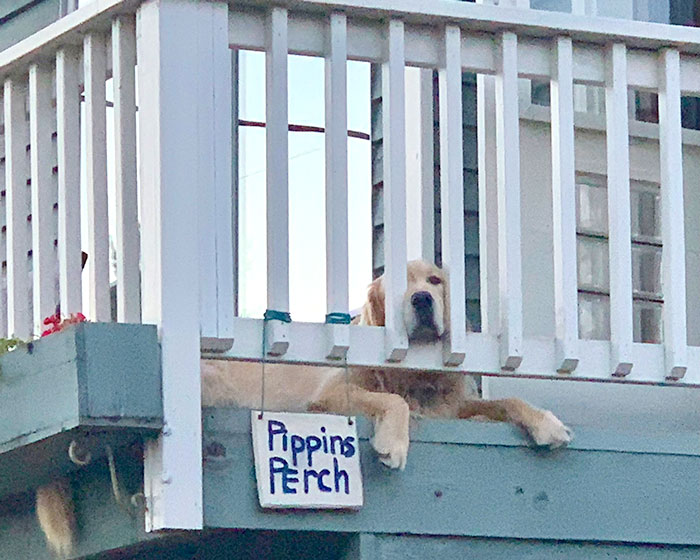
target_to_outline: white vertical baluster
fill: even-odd
[[[11,78],[5,81],[4,88],[6,179],[7,234],[8,331],[10,336],[26,339],[32,335],[32,319],[30,315],[29,296],[29,270],[27,253],[31,244],[27,220],[28,208],[30,207],[29,190],[26,185],[28,170],[26,158],[26,147],[29,139],[26,119],[25,104],[27,89],[25,82]]]
[[[81,238],[80,223],[81,219],[80,176],[80,104],[79,73],[80,55],[76,49],[66,47],[58,51],[56,59],[56,76],[58,187],[58,246],[60,303],[62,314],[67,315],[82,310],[81,267]]]
[[[0,263],[5,263],[4,267],[0,268],[0,337],[8,337],[7,324],[7,259],[7,221],[6,186],[4,166],[5,145],[4,144],[4,137],[0,142],[0,156],[4,160],[0,166],[0,189],[3,193],[0,197],[0,235]],[[3,93],[0,89],[0,107],[3,103],[2,94]],[[4,114],[0,112],[0,121],[4,122]]]
[[[109,285],[109,238],[107,184],[106,131],[106,94],[105,90],[106,68],[106,43],[104,35],[91,33],[84,38],[84,62],[86,137],[86,168],[88,236],[88,262],[89,316],[94,321],[110,321],[111,317]]]
[[[497,119],[495,99],[495,80],[494,76],[477,75],[477,123],[479,211],[480,296],[482,332],[495,334],[500,332],[499,289],[498,237],[499,233],[498,224],[497,163],[497,149],[495,123]]]
[[[267,309],[285,312],[289,312],[289,232],[288,151],[288,119],[287,72],[288,36],[287,13],[286,9],[276,7],[271,9],[267,22],[266,83],[266,141],[267,203]],[[267,352],[273,355],[280,355],[285,353],[288,347],[288,326],[281,321],[271,320],[268,325],[266,346]]]
[[[214,45],[214,55],[202,60],[198,73],[200,125],[204,127],[197,131],[200,156],[203,160],[213,159],[214,164],[199,169],[200,215],[199,251],[200,289],[200,316],[202,347],[208,350],[218,351],[230,348],[232,334],[233,298],[232,214],[231,153],[232,132],[231,127],[232,114],[231,91],[231,52],[228,48],[228,28],[221,23],[227,21],[227,3],[210,3],[208,7],[209,16],[201,19],[198,30],[200,44],[209,49]],[[210,122],[215,123],[215,128],[211,128]]]
[[[157,323],[161,342],[163,405],[166,427],[158,440],[149,442],[145,456],[145,491],[149,505],[146,515],[147,531],[168,528],[198,529],[202,527],[202,466],[201,443],[199,295],[198,250],[198,168],[214,165],[213,159],[200,161],[196,131],[201,128],[197,109],[199,101],[196,76],[202,60],[214,56],[214,45],[210,43],[211,52],[198,44],[197,29],[202,20],[209,17],[206,3],[183,2],[176,0],[148,0],[140,6],[137,21],[139,128],[139,186],[142,203],[141,223],[142,271],[142,314],[144,323]]]
[[[233,142],[232,125],[233,120],[232,61],[233,51],[229,49],[228,30],[228,4],[219,2],[210,5],[213,19],[210,36],[213,43],[214,101],[215,113],[214,126],[206,133],[215,137],[215,159],[214,163],[216,192],[216,249],[217,261],[216,266],[217,288],[217,336],[228,345],[233,337],[233,322],[235,305],[234,278],[234,243],[232,165]]]
[[[327,313],[349,313],[348,263],[348,209],[347,106],[347,26],[346,15],[339,13],[334,13],[330,15],[329,36],[325,61],[326,193],[326,229]],[[330,346],[329,357],[336,358],[344,357],[349,347],[349,326],[342,324],[332,324],[327,327],[329,335]]]
[[[497,131],[496,129],[498,158],[497,165],[499,239],[499,276],[501,323],[501,364],[504,369],[513,370],[520,366],[522,359],[522,298],[520,168],[519,120],[518,99],[517,48],[517,36],[509,31],[501,34],[496,85]]]
[[[434,152],[433,69],[407,67],[405,75],[406,151],[407,223],[411,225],[407,230],[407,260],[422,259],[431,262],[435,262],[435,165]]]
[[[0,164],[0,189],[2,193],[0,197],[0,263],[2,263],[0,270],[0,337],[8,337],[7,322],[8,317],[7,310],[7,216],[5,169],[5,150],[4,133],[0,142],[0,156],[2,160]],[[4,129],[4,110],[0,115],[0,120]],[[4,104],[2,93],[0,89],[0,107]]]
[[[686,285],[684,221],[683,164],[680,100],[680,59],[678,50],[665,49],[660,52],[659,69],[659,125],[662,227],[663,254],[662,259],[662,291],[664,296],[663,323],[666,377],[672,379],[679,379],[683,377],[687,368]]]
[[[41,334],[43,326],[43,319],[55,313],[56,303],[54,299],[56,262],[53,244],[54,236],[51,225],[53,209],[51,186],[52,176],[52,142],[51,138],[53,118],[52,103],[52,78],[50,68],[34,64],[29,68],[30,161],[31,183],[32,233],[33,308],[34,326],[34,334]]]
[[[629,374],[633,365],[632,354],[633,331],[630,196],[629,173],[629,138],[627,105],[628,96],[626,46],[622,44],[614,44],[608,47],[606,65],[606,118],[607,140],[608,196],[609,237],[611,365],[614,376],[624,376]]]
[[[135,77],[136,51],[135,22],[131,17],[122,16],[115,19],[112,26],[112,49],[114,104],[116,224],[117,321],[135,323],[140,322],[140,246],[138,216],[136,154],[136,122]]]
[[[443,263],[447,263],[450,300],[450,311],[449,340],[445,342],[444,363],[449,366],[457,366],[464,361],[466,349],[466,318],[464,222],[463,135],[461,41],[461,33],[459,27],[452,25],[447,25],[444,32],[444,66],[439,70],[440,150],[440,166],[442,254]]]
[[[385,234],[385,269],[384,278],[385,300],[386,356],[389,361],[400,361],[405,357],[408,346],[407,336],[402,318],[402,306],[407,284],[406,206],[405,113],[405,86],[404,25],[402,21],[391,19],[388,26],[387,49],[386,59],[382,66],[382,86],[384,150],[383,171]]]
[[[578,305],[577,282],[576,212],[575,156],[574,151],[573,64],[572,40],[566,36],[555,39],[555,47],[551,88],[552,168],[553,228],[554,281],[556,340],[556,367],[562,372],[572,372],[578,364]]]

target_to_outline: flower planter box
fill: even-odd
[[[163,423],[159,345],[155,326],[106,323],[83,323],[43,338],[0,356],[0,497],[31,488],[58,474],[77,468],[69,458],[68,447],[75,440],[95,457],[103,453],[105,444],[110,443],[114,448],[143,437],[157,434]]]

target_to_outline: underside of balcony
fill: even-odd
[[[402,472],[383,468],[369,443],[371,424],[361,420],[359,427],[365,498],[364,508],[355,512],[287,511],[262,510],[258,505],[248,411],[223,408],[204,409],[204,532],[144,533],[143,512],[115,504],[107,461],[99,457],[90,465],[70,474],[81,536],[75,558],[113,558],[116,550],[119,558],[319,558],[356,558],[363,559],[424,558],[437,553],[447,558],[547,557],[586,558],[687,558],[700,556],[700,485],[700,445],[695,434],[679,433],[662,439],[580,428],[570,448],[552,451],[533,449],[512,426],[468,421],[415,420],[407,469]],[[0,558],[50,558],[33,512],[32,491],[4,498],[0,519]],[[142,461],[139,445],[121,446],[116,451],[116,472],[125,496],[141,492],[143,481]]]

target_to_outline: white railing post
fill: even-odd
[[[482,332],[494,334],[500,332],[498,238],[497,153],[496,127],[492,125],[496,122],[495,85],[495,77],[479,74],[477,78],[477,125],[479,216],[480,294]]]
[[[382,65],[382,102],[384,146],[383,172],[385,233],[385,266],[384,279],[385,301],[386,356],[389,361],[401,361],[407,353],[408,345],[406,330],[402,318],[403,299],[407,284],[406,202],[405,95],[404,23],[396,19],[390,19],[388,26],[385,59]]]
[[[0,269],[0,337],[4,338],[8,336],[8,328],[7,289],[7,281],[8,271],[6,266]],[[8,217],[6,196],[0,196],[0,237],[0,263],[3,262],[7,263],[7,221]],[[0,167],[0,189],[6,193],[6,181],[4,169],[4,162]],[[4,159],[5,151],[4,141],[0,141],[0,154]],[[0,108],[3,104],[3,91],[0,87]],[[4,110],[0,114],[0,122],[4,123]]]
[[[501,323],[501,366],[508,370],[517,369],[522,361],[522,301],[520,161],[517,52],[517,36],[511,32],[505,32],[500,36],[496,81],[496,128],[498,192],[499,252],[499,276]]]
[[[8,336],[29,339],[32,333],[32,318],[30,314],[28,250],[31,246],[30,226],[27,222],[28,215],[31,211],[29,192],[25,183],[29,172],[26,157],[26,148],[29,138],[25,104],[27,92],[26,82],[10,77],[4,83],[5,154],[7,227],[7,270]]]
[[[449,340],[445,341],[444,364],[450,366],[458,366],[463,362],[466,352],[466,316],[464,222],[463,135],[461,42],[460,27],[449,25],[444,29],[444,65],[439,69],[440,152],[441,230],[443,263],[448,263],[450,304]]]
[[[627,376],[633,367],[633,317],[632,294],[631,239],[630,183],[629,178],[629,148],[627,60],[626,45],[618,43],[608,46],[606,65],[606,108],[609,240],[611,364],[613,376]]]
[[[659,118],[661,216],[663,250],[662,259],[662,290],[664,298],[663,326],[666,378],[677,380],[684,376],[687,366],[686,289],[683,172],[683,161],[680,100],[680,56],[677,50],[665,49],[660,52],[659,69]]]
[[[285,313],[289,313],[289,200],[288,177],[288,85],[287,75],[288,35],[287,9],[273,7],[267,17],[266,80],[266,162],[267,184],[267,309]],[[267,323],[265,351],[272,355],[283,355],[289,346],[287,323],[273,318]]]
[[[52,127],[54,121],[52,107],[52,83],[51,68],[33,63],[29,71],[30,156],[32,225],[32,257],[34,334],[41,334],[43,326],[43,319],[55,313],[56,304],[54,300],[56,259],[53,245],[54,233],[51,226],[53,207],[51,183],[52,179],[51,142]]]
[[[198,168],[200,191],[199,207],[200,231],[199,235],[200,249],[200,312],[202,348],[207,350],[222,351],[230,348],[232,341],[232,324],[234,305],[232,222],[232,130],[231,52],[228,46],[228,6],[224,3],[208,3],[200,7],[202,18],[199,24],[201,36],[207,38],[206,49],[214,51],[202,56],[198,72],[200,124],[203,128],[198,133],[200,160],[214,162]]]
[[[135,21],[130,16],[122,16],[115,19],[112,26],[112,49],[114,104],[115,178],[116,227],[117,321],[122,322],[139,323],[141,317],[140,294],[140,242],[138,218],[136,139],[136,111],[135,86],[136,42]]]
[[[85,120],[86,148],[85,177],[87,189],[87,212],[88,261],[87,265],[89,301],[88,316],[92,321],[111,321],[111,315],[109,285],[109,251],[108,200],[106,137],[106,89],[105,85],[107,65],[106,40],[105,36],[99,33],[89,33],[84,40],[84,44]]]
[[[142,203],[142,314],[144,322],[158,324],[162,353],[162,384],[165,427],[160,438],[146,446],[145,487],[147,499],[146,525],[148,530],[168,528],[197,529],[202,527],[202,490],[200,350],[198,240],[199,168],[214,165],[213,160],[202,161],[196,132],[215,128],[215,122],[200,123],[210,112],[200,112],[199,86],[196,79],[204,58],[212,58],[216,47],[204,30],[210,14],[201,4],[174,0],[149,0],[140,6],[137,17],[137,34],[139,106],[138,120],[140,143],[139,185]]]
[[[61,311],[65,316],[82,310],[81,265],[81,223],[80,168],[80,92],[79,75],[80,55],[78,49],[66,47],[58,51],[56,59],[56,89],[58,192],[58,246],[60,303]]]
[[[573,76],[573,57],[572,40],[567,37],[560,37],[555,40],[551,94],[552,182],[555,325],[556,331],[556,366],[559,371],[572,372],[578,364],[578,318],[576,220],[576,198],[574,138]]]
[[[411,227],[407,228],[407,260],[422,259],[431,262],[435,262],[435,187],[433,69],[407,67],[405,75],[406,97],[406,158],[407,222]]]
[[[348,276],[349,272],[348,251],[348,164],[347,147],[348,143],[347,130],[347,17],[341,13],[332,13],[330,17],[327,51],[325,61],[326,185],[326,257],[327,277],[326,286],[327,314],[340,313],[347,314],[349,310],[349,295]],[[328,324],[329,343],[329,357],[337,359],[345,357],[349,346],[349,325],[341,324]]]

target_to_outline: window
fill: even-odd
[[[608,340],[610,336],[610,321],[607,192],[606,178],[598,176],[580,174],[577,178],[577,239],[579,310],[579,334],[582,339]],[[662,250],[660,226],[660,190],[658,184],[631,180],[631,224],[634,342],[658,343],[662,341],[662,319],[663,297],[661,290],[661,264]]]

